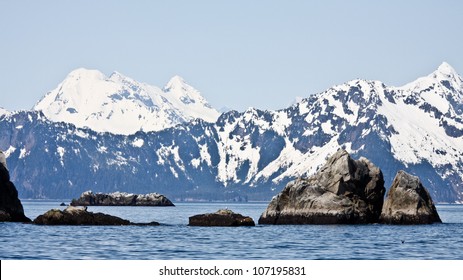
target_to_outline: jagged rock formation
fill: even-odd
[[[441,220],[438,214],[435,206],[428,191],[422,184],[419,178],[411,175],[401,170],[397,174],[388,193],[382,209],[381,220],[382,223],[393,224],[420,224],[441,223]]]
[[[156,222],[148,223],[131,223],[130,221],[114,216],[102,213],[98,213],[88,212],[86,207],[80,207],[68,206],[65,210],[53,209],[48,211],[42,215],[39,216],[32,222],[39,225],[96,225],[100,226],[107,225],[105,226],[126,225],[160,225]]]
[[[346,224],[373,223],[378,221],[380,216],[385,192],[383,175],[380,169],[364,157],[354,161],[345,150],[338,150],[315,175],[307,179],[301,178],[291,182],[285,187],[281,193],[274,197],[265,211],[259,219],[259,224]]]
[[[73,199],[71,203],[72,206],[175,206],[168,198],[163,195],[157,193],[143,194],[135,194],[120,192],[116,192],[107,194],[101,193],[94,193],[91,191],[86,191],[77,199]]]
[[[0,222],[30,222],[30,219],[25,216],[23,207],[18,197],[18,192],[14,184],[10,181],[10,177],[9,172],[4,164],[0,164]]]
[[[230,227],[239,226],[255,226],[255,223],[252,218],[235,213],[233,211],[226,209],[221,209],[214,213],[210,213],[197,215],[189,217],[189,226],[232,226]]]

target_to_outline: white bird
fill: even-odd
[[[6,158],[5,153],[4,155],[3,151],[0,150],[0,163],[7,169],[8,169],[7,167]]]

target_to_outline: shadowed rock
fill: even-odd
[[[404,171],[399,171],[396,176],[388,193],[382,209],[381,220],[382,223],[393,224],[421,224],[442,223],[429,193],[424,187],[418,177],[410,175]]]
[[[71,203],[72,206],[175,206],[168,198],[163,195],[157,193],[143,194],[134,194],[122,192],[117,192],[105,194],[106,193],[94,193],[91,191],[86,191],[77,199],[73,199]]]
[[[338,150],[316,174],[307,179],[300,178],[287,184],[280,194],[274,197],[265,211],[259,219],[259,224],[354,224],[379,222],[385,190],[383,175],[380,169],[364,157],[354,161],[345,150]]]
[[[239,226],[255,226],[255,223],[252,218],[235,213],[230,210],[221,209],[214,213],[210,213],[197,215],[189,217],[189,226],[226,226],[230,227]]]
[[[78,207],[70,206],[63,210],[53,209],[48,211],[42,215],[39,216],[32,222],[39,225],[92,225],[105,226],[126,225],[160,225],[156,222],[148,223],[131,223],[130,221],[114,216],[108,215],[108,214],[88,212],[86,207]]]
[[[3,165],[5,168],[6,169],[8,170],[7,164],[6,157],[2,150],[0,150],[0,165]]]
[[[9,172],[3,163],[0,163],[0,222],[30,222],[31,220],[24,215],[24,211],[21,202],[18,197],[18,193],[16,188],[10,180]]]

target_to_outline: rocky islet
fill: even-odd
[[[378,221],[380,216],[385,192],[383,175],[380,169],[364,157],[354,161],[345,150],[339,150],[331,156],[319,171],[308,179],[300,178],[287,184],[280,194],[273,198],[268,207],[259,219],[259,224],[343,224],[374,223]]]
[[[196,215],[189,217],[189,226],[215,226],[226,227],[249,226],[255,226],[255,223],[251,217],[241,215],[232,211],[228,209],[221,209],[214,213],[209,213]]]
[[[133,223],[127,220],[114,216],[102,213],[95,213],[87,211],[87,207],[82,207],[68,206],[65,210],[54,209],[50,210],[34,219],[33,223],[39,225],[83,225],[106,226],[133,225],[150,225],[155,226],[160,224],[156,222],[146,223]]]
[[[400,170],[395,177],[384,203],[380,219],[381,223],[392,224],[422,224],[441,223],[441,220],[438,214],[435,206],[427,189],[422,184],[419,178]]]
[[[441,222],[430,196],[417,177],[410,175],[403,171],[399,171],[389,192],[383,207],[385,189],[383,176],[381,170],[364,157],[354,161],[345,150],[340,149],[328,159],[325,165],[315,174],[308,179],[300,178],[291,182],[276,196],[272,200],[259,219],[259,224],[363,224],[380,222],[391,224],[418,224],[437,223]]]
[[[167,197],[161,194],[156,193],[142,194],[136,194],[123,192],[103,193],[94,193],[91,191],[86,191],[77,199],[73,199],[71,203],[72,206],[175,206]]]
[[[300,178],[288,183],[281,193],[274,197],[259,219],[259,224],[356,224],[375,223],[379,222],[389,224],[419,224],[440,223],[441,220],[429,193],[418,178],[403,171],[398,172],[384,202],[384,180],[381,170],[364,157],[354,161],[347,152],[341,149],[329,158],[324,166],[315,174],[309,178]],[[52,209],[36,218],[32,223],[44,225],[158,225],[157,222],[138,224],[113,216],[101,213],[88,212],[86,206],[82,208],[71,206],[64,210]],[[3,162],[0,166],[0,222],[32,222],[25,215],[14,184],[10,181],[9,172]],[[251,226],[256,225],[251,217],[246,217],[228,210],[220,210],[215,213],[196,215],[189,218],[189,226]],[[116,205],[136,205],[137,197],[141,197],[142,204],[149,200],[152,204],[152,198],[159,202],[171,201],[159,194],[138,195],[117,193],[103,196],[107,205],[114,205],[112,199],[116,197]],[[89,205],[105,205],[95,203],[95,195],[91,192],[86,192],[79,198]],[[74,199],[73,205],[77,204]]]

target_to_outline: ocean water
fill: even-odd
[[[309,260],[324,259],[463,259],[463,205],[438,205],[437,209],[444,224],[409,226],[371,225],[258,225],[254,227],[229,228],[225,227],[188,227],[188,216],[216,211],[223,208],[227,208],[241,214],[251,216],[256,222],[266,207],[266,203],[223,204],[219,203],[177,203],[175,207],[89,207],[89,211],[108,213],[136,222],[159,221],[161,226],[154,227],[126,226],[43,226],[15,223],[0,223],[0,259],[132,259],[136,260],[149,259],[175,260],[186,259],[305,259]],[[32,219],[52,208],[66,208],[58,206],[60,201],[26,201],[22,202],[27,216]]]

